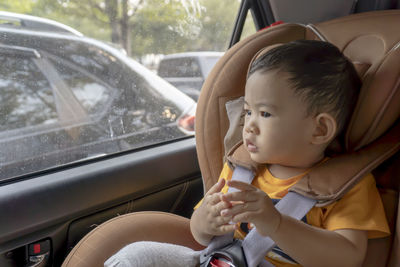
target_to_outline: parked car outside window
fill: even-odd
[[[211,70],[218,60],[223,54],[222,52],[204,52],[190,52],[173,54],[167,55],[162,59],[160,61],[157,73],[167,81],[197,101],[200,93],[201,88],[206,78]]]
[[[83,36],[83,34],[73,28],[66,25],[53,20],[28,15],[11,12],[4,11],[0,11],[0,25],[3,27],[7,27],[16,29],[35,30],[40,31],[55,32],[74,35],[79,36]]]
[[[0,67],[0,168],[0,180],[5,179],[86,159],[115,153],[194,134],[194,114],[196,106],[194,101],[141,65],[123,54],[118,50],[101,42],[81,36],[67,36],[62,34],[27,31],[8,28],[0,28],[1,43],[0,48],[0,60],[3,62]]]

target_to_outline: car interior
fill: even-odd
[[[388,158],[393,156],[390,160],[379,166],[374,172],[382,196],[393,236],[379,240],[370,240],[369,249],[363,266],[395,266],[399,263],[398,230],[395,226],[398,203],[398,154],[394,155],[400,149],[400,138],[398,121],[399,111],[398,104],[400,96],[398,92],[399,83],[398,76],[400,70],[398,45],[399,38],[385,26],[400,24],[399,10],[358,14],[312,25],[284,24],[262,31],[240,42],[227,51],[207,79],[202,89],[197,111],[196,132],[196,146],[202,175],[206,191],[214,184],[221,168],[224,155],[224,137],[229,125],[224,104],[243,95],[247,67],[252,57],[265,46],[299,39],[322,40],[331,42],[337,46],[353,61],[363,82],[362,92],[351,122],[347,130],[346,143],[341,159],[319,173],[320,178],[335,170],[335,180],[350,172],[353,179],[370,170]],[[135,241],[146,240],[169,242],[199,249],[199,245],[193,239],[190,233],[188,219],[171,214],[156,212],[138,212],[115,218],[101,225],[82,239],[65,260],[63,266],[99,266],[109,257],[125,245]],[[342,189],[347,182],[340,181],[340,189],[330,189],[328,194],[335,194]],[[312,189],[319,186],[311,184]]]
[[[337,46],[354,64],[363,82],[362,90],[350,124],[346,131],[346,142],[337,147],[338,161],[320,170],[316,177],[324,176],[332,170],[339,170],[335,175],[327,177],[328,182],[344,173],[346,177],[335,187],[322,187],[320,201],[344,192],[365,173],[372,170],[384,204],[392,235],[387,238],[369,240],[367,256],[362,266],[400,266],[400,219],[399,215],[400,137],[400,36],[397,29],[400,24],[400,1],[385,0],[329,1],[322,6],[318,0],[303,1],[309,9],[303,11],[302,6],[294,8],[290,0],[242,0],[228,50],[211,71],[204,84],[197,104],[195,136],[106,156],[101,159],[91,159],[55,169],[46,170],[0,183],[0,213],[4,215],[0,220],[0,266],[103,266],[104,261],[127,244],[142,240],[166,242],[187,246],[197,250],[204,249],[192,237],[189,227],[189,219],[194,207],[210,187],[216,182],[223,164],[226,150],[240,139],[236,131],[225,138],[230,128],[225,103],[243,96],[248,66],[254,55],[267,46],[302,39],[328,41]],[[252,14],[258,32],[246,38],[240,38],[247,12]],[[281,25],[267,27],[278,21],[284,21]],[[310,188],[303,188],[306,195]]]

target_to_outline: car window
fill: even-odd
[[[256,29],[252,15],[250,10],[248,10],[247,13],[245,21],[243,28],[243,33],[242,31],[241,39],[243,39],[255,33],[256,31]]]
[[[90,114],[95,114],[105,110],[112,100],[113,96],[117,93],[117,90],[111,88],[104,82],[96,76],[92,74],[84,68],[70,62],[61,58],[52,57],[50,61],[59,74],[61,80],[65,83],[67,88],[72,92],[77,101],[79,101],[82,107]],[[86,62],[86,59],[81,59],[81,61]]]
[[[209,73],[212,69],[216,63],[219,59],[221,57],[217,56],[207,56],[205,57],[204,57],[202,62],[203,66],[203,73],[204,77],[207,77]]]
[[[45,125],[53,123],[57,120],[57,113],[55,107],[54,97],[49,83],[31,58],[14,55],[0,54],[0,59],[2,63],[0,66],[0,117],[1,121],[0,126],[0,131],[2,132],[40,125]]]
[[[99,0],[87,1],[70,0],[48,1],[38,1],[20,6],[17,1],[7,1],[2,7],[5,12],[1,13],[0,32],[0,59],[3,63],[0,67],[0,147],[0,180],[16,177],[112,154],[194,136],[196,102],[201,85],[213,66],[227,48],[240,2],[236,0],[161,1],[157,0],[129,1],[126,10],[122,8],[122,1],[110,6]],[[184,85],[176,83],[166,77],[195,78]],[[183,57],[170,57],[181,53],[188,53]]]

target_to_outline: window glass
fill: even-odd
[[[56,59],[51,61],[53,65],[59,74],[60,78],[67,86],[72,92],[75,97],[80,103],[85,110],[90,114],[95,114],[104,110],[111,100],[113,92],[110,88],[107,88],[105,84],[99,79],[96,76],[92,75],[83,68],[79,67],[75,64],[72,64],[67,61],[63,60],[59,58],[54,58]],[[83,60],[84,62],[87,60]]]
[[[250,10],[248,10],[246,17],[245,23],[243,29],[241,37],[241,40],[257,32],[256,31],[256,30],[253,18]]]
[[[49,84],[39,69],[34,63],[31,58],[20,57],[16,56],[0,54],[0,85],[0,131],[3,132],[37,125],[54,123],[57,119],[57,114],[55,108],[53,95]]]
[[[108,1],[98,0],[87,1],[75,0],[30,0],[24,1],[5,1],[2,5],[2,10],[14,13],[0,13],[0,106],[0,180],[11,178],[111,154],[188,137],[194,135],[196,102],[205,78],[227,48],[240,4],[240,0],[195,0],[191,1],[173,0]]]
[[[203,74],[206,78],[207,77],[209,73],[212,69],[218,60],[219,60],[220,56],[206,56],[208,57],[204,57],[203,62]]]

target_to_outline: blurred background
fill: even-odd
[[[79,0],[2,0],[0,4],[0,10],[26,14],[51,19],[67,25],[90,37],[112,44],[125,50],[126,54],[153,70],[155,70],[160,59],[163,55],[186,51],[226,51],[238,8],[240,4],[240,0],[146,0],[89,0],[85,1]],[[255,32],[251,16],[247,16],[251,23],[246,23],[244,31],[245,35]]]

